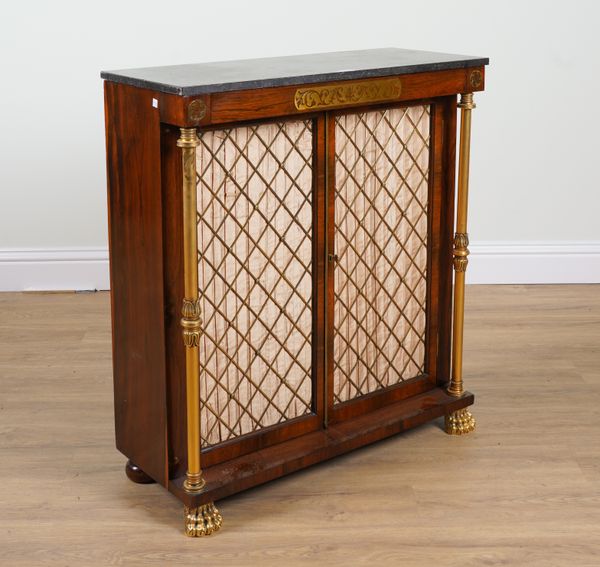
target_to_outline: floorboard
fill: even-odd
[[[438,421],[225,500],[218,505],[226,521],[221,532],[202,541],[183,537],[180,502],[157,485],[136,485],[125,479],[124,458],[114,449],[109,308],[109,294],[0,294],[0,565],[14,567],[49,566],[197,566],[390,565],[407,567],[507,565],[589,567],[600,565],[600,285],[565,286],[472,286],[467,288],[464,379],[466,388],[477,395],[473,412],[479,424],[475,433],[464,437],[447,437]]]

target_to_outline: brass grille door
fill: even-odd
[[[333,403],[339,404],[394,386],[423,374],[425,363],[427,272],[428,203],[430,107],[426,105],[335,115],[335,170],[334,229],[335,265],[333,269],[334,304],[333,323]]]
[[[314,403],[311,376],[312,290],[312,121],[290,121],[238,127],[215,131],[200,132],[200,144],[197,149],[198,193],[198,267],[203,326],[200,354],[201,438],[205,448],[310,414]]]

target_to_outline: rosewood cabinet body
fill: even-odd
[[[483,90],[486,59],[393,49],[236,62],[105,72],[105,97],[116,433],[118,449],[128,457],[127,474],[134,482],[160,482],[184,503],[187,535],[207,535],[222,525],[214,501],[444,415],[448,433],[465,433],[475,426],[468,410],[474,397],[462,388],[462,316],[467,249],[466,218],[472,92]],[[455,190],[457,107],[462,111],[458,182]]]

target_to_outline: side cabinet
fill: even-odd
[[[185,534],[199,537],[220,529],[222,519],[213,501],[443,416],[447,433],[462,435],[475,427],[468,409],[474,398],[462,385],[462,343],[464,288],[468,239],[466,227],[471,110],[474,92],[482,90],[487,59],[392,49],[271,59],[104,72],[105,94],[116,435],[118,449],[127,456],[126,474],[136,482],[160,482],[185,504]],[[461,113],[458,183],[455,191],[457,105]]]

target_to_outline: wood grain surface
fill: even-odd
[[[167,428],[166,418],[167,394],[165,360],[165,313],[163,275],[162,203],[160,129],[159,117],[152,105],[152,93],[130,87],[106,82],[105,87],[105,109],[107,164],[110,267],[113,310],[112,333],[113,341],[114,397],[117,444],[120,450],[154,479],[166,485],[168,481]]]
[[[438,421],[220,502],[225,523],[221,532],[206,539],[188,539],[182,535],[182,505],[160,485],[135,485],[124,476],[125,460],[114,447],[109,306],[109,294],[0,294],[0,566],[233,566],[352,565],[437,566],[598,566],[600,559],[600,286],[479,286],[467,288],[464,385],[478,395],[473,411],[479,423],[476,433],[463,437],[445,436]]]

